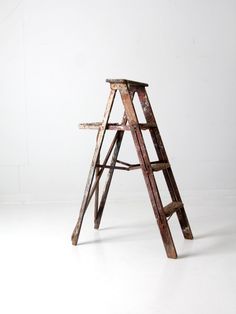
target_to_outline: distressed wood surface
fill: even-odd
[[[97,214],[94,221],[94,228],[97,229],[99,228],[102,216],[106,201],[112,178],[114,171],[116,161],[120,148],[121,143],[122,141],[123,135],[124,134],[119,131],[117,134],[117,139],[115,148],[113,154],[111,162],[109,166],[110,169],[109,170],[105,184],[105,187],[101,197],[101,199],[97,213]]]
[[[183,203],[181,202],[172,202],[167,205],[165,206],[164,207],[163,209],[166,215],[167,216],[169,217],[170,216],[175,212],[176,212],[177,209],[181,209],[183,207]]]
[[[169,162],[168,159],[163,142],[162,141],[161,137],[151,106],[148,96],[146,92],[145,87],[137,87],[136,89],[147,123],[155,124],[157,127],[149,129],[157,155],[160,161]],[[173,174],[171,167],[166,168],[163,172],[172,200],[178,202],[182,202],[180,194]],[[191,229],[184,207],[183,207],[177,211],[178,218],[183,234],[186,239],[193,239],[193,237]]]
[[[176,182],[175,181],[171,168],[156,122],[145,88],[148,84],[123,79],[113,80],[109,79],[110,86],[111,90],[104,117],[103,122],[88,123],[80,124],[80,128],[87,129],[98,129],[96,145],[82,203],[78,220],[72,235],[72,243],[77,244],[82,223],[85,212],[94,193],[95,193],[94,218],[94,227],[99,228],[112,178],[115,169],[129,171],[137,169],[141,169],[144,177],[153,209],[167,255],[170,258],[177,258],[177,254],[168,223],[168,219],[176,212],[183,234],[186,239],[193,239],[192,233]],[[132,164],[118,160],[118,156],[124,133],[124,131],[130,131],[134,142],[139,160],[139,164]],[[172,199],[172,203],[163,206],[154,174],[155,171],[163,171],[164,176]],[[115,96],[117,91],[120,93],[125,112],[121,123],[108,123]],[[100,153],[104,137],[106,130],[116,130],[115,136],[105,157],[103,163],[100,163]],[[147,151],[142,133],[142,130],[149,130],[157,155],[159,160],[151,162]],[[146,123],[139,123],[133,102],[134,93],[137,93],[146,119]],[[99,182],[105,168],[107,168],[108,172],[104,189],[99,201]],[[113,151],[111,162],[108,164],[109,157]],[[115,165],[119,162],[120,166]],[[93,183],[95,174],[95,182]]]
[[[126,167],[121,166],[117,166],[105,165],[97,164],[97,167],[100,168],[102,167],[107,168],[113,168],[117,170],[131,171],[134,170],[141,169],[141,164],[134,164],[122,163],[127,165],[126,166]],[[160,171],[166,169],[170,166],[169,163],[164,163],[157,161],[153,162],[150,162],[152,170],[155,171]]]
[[[124,84],[128,85],[141,86],[146,86],[147,88],[148,84],[146,83],[140,82],[124,79],[106,79],[106,82],[114,84],[114,83],[117,84]]]
[[[97,215],[99,202],[99,181],[95,190],[95,194],[94,209],[94,217],[98,216]],[[95,172],[96,180],[100,179],[99,178],[100,171],[100,167],[97,166],[97,164],[96,164],[96,168]],[[97,158],[97,163],[100,163],[100,151]],[[96,140],[97,141],[98,139],[98,134]]]
[[[155,162],[150,162],[152,170],[155,171],[160,171],[166,169],[170,166],[169,163],[165,163],[157,161]],[[133,170],[140,169],[141,167],[140,163],[135,165],[130,165],[129,170]]]
[[[121,97],[124,105],[133,138],[141,167],[147,187],[149,195],[152,205],[153,209],[160,231],[166,252],[169,258],[177,258],[177,254],[173,240],[164,211],[163,212],[163,207],[152,169],[149,158],[141,131],[138,121],[134,106],[130,97],[130,92],[127,85],[124,85],[120,90]]]
[[[85,189],[85,191],[80,211],[79,217],[74,229],[71,238],[73,246],[77,244],[80,231],[85,212],[87,208],[89,202],[88,201],[90,193],[92,183],[94,176],[96,165],[98,162],[100,151],[103,141],[106,129],[106,126],[108,122],[113,104],[116,93],[116,90],[111,90],[110,93],[107,104],[106,108],[102,125],[102,128],[100,128],[98,133],[97,138],[96,146],[89,173]]]
[[[118,130],[125,131],[129,131],[131,130],[129,125],[122,124],[116,123],[108,123],[106,127],[107,130],[113,130],[117,131]],[[80,129],[89,129],[96,130],[102,127],[102,122],[95,122],[91,123],[80,123],[79,126]],[[155,124],[147,123],[140,123],[140,128],[143,130],[147,130],[155,127]]]
[[[115,149],[113,153],[112,159],[110,164],[109,167],[110,168],[107,176],[104,190],[101,199],[97,215],[95,219],[94,224],[95,229],[98,229],[100,225],[107,197],[108,193],[111,183],[114,171],[118,156],[120,148],[123,139],[124,133],[123,129],[116,132],[117,140],[117,141]],[[127,120],[127,116],[125,112],[122,119],[122,124],[126,126]],[[133,99],[133,94],[131,96]],[[121,171],[121,167],[119,167],[120,169]]]

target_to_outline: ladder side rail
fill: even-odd
[[[152,123],[156,125],[156,127],[149,130],[154,144],[155,149],[159,159],[163,160],[169,163],[167,154],[163,143],[161,137],[151,106],[145,87],[137,87],[137,91],[147,123]],[[163,172],[172,200],[172,201],[179,202],[183,203],[180,195],[179,190],[172,171],[171,167],[163,170]],[[193,239],[192,231],[185,211],[184,206],[176,211],[178,218],[183,234],[186,239]]]
[[[159,193],[154,175],[151,166],[149,158],[144,141],[132,100],[131,100],[129,88],[125,83],[120,89],[120,92],[127,116],[133,138],[136,148],[142,170],[147,187],[149,195],[152,205],[153,209],[160,231],[166,252],[169,258],[177,258],[177,254],[171,233],[168,225]]]

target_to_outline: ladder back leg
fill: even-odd
[[[111,161],[105,184],[105,186],[98,209],[94,222],[94,227],[95,229],[99,229],[100,224],[104,209],[107,197],[111,183],[114,171],[114,167],[115,167],[120,149],[124,134],[124,131],[120,130],[116,132],[117,141],[116,144]],[[124,113],[121,124],[125,126],[127,122],[127,118],[126,113]]]
[[[117,139],[115,148],[113,154],[112,159],[110,164],[111,168],[109,168],[108,174],[106,179],[104,191],[103,191],[101,199],[97,213],[95,219],[94,223],[94,227],[95,229],[99,229],[100,224],[102,216],[106,201],[109,190],[111,183],[114,171],[114,169],[118,156],[121,144],[123,138],[124,132],[120,131],[117,131]]]
[[[112,107],[116,93],[116,90],[111,90],[110,93],[107,104],[101,128],[99,130],[96,143],[96,146],[89,173],[87,181],[83,199],[82,203],[78,220],[71,236],[72,244],[75,245],[77,244],[81,227],[83,220],[85,212],[88,206],[90,196],[90,192],[95,172],[96,165],[98,161],[99,156],[105,133],[107,124],[109,119]]]
[[[94,208],[94,219],[96,218],[98,210],[99,202],[99,183],[98,183],[95,191],[95,195]],[[100,168],[98,167],[96,167],[95,172],[96,181],[98,179],[99,175]],[[97,159],[97,161],[100,165],[100,151]],[[96,140],[97,141],[98,139],[98,134]]]

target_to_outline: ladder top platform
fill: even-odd
[[[122,83],[124,83],[130,85],[148,86],[148,84],[146,83],[134,81],[125,79],[106,79],[106,82],[111,83],[117,84]]]

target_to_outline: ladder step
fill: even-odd
[[[124,125],[117,123],[108,123],[106,127],[107,130],[117,130],[130,131],[131,129],[129,125]],[[79,128],[82,129],[99,129],[102,125],[102,123],[100,122],[95,122],[93,123],[83,123],[79,124]],[[157,124],[153,123],[138,123],[139,127],[143,130],[147,130],[151,128],[155,128]]]
[[[170,165],[167,161],[166,163],[161,162],[157,162],[153,164],[151,164],[153,171],[159,171],[167,169],[171,166]]]
[[[151,162],[151,166],[153,171],[160,171],[166,169],[170,167],[170,164],[166,162],[163,162],[157,161],[155,162]],[[129,170],[133,170],[141,168],[141,165],[139,164],[133,164],[135,165],[130,165]]]
[[[141,165],[139,164],[131,164],[117,160],[117,163],[123,164],[125,166],[114,166],[106,165],[96,164],[96,167],[101,168],[113,168],[119,170],[125,170],[127,171],[139,169],[141,168]],[[170,164],[166,162],[166,163],[158,161],[156,161],[150,163],[153,171],[160,171],[166,169],[170,167]]]
[[[177,202],[172,202],[167,205],[164,208],[163,206],[163,211],[164,209],[165,214],[167,217],[172,215],[175,211],[183,207],[183,203],[181,202],[179,202],[175,201]]]

